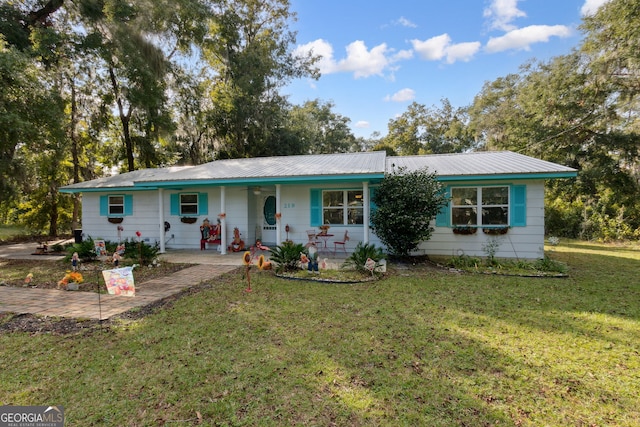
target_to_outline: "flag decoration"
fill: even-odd
[[[110,270],[103,270],[103,275],[106,285],[108,294],[112,295],[131,296],[135,296],[135,287],[133,273],[133,267],[124,267]]]

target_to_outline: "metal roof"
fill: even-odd
[[[452,177],[462,179],[472,177],[476,178],[512,175],[521,176],[534,175],[540,177],[573,177],[578,172],[572,168],[509,151],[479,152],[448,154],[412,156],[387,157],[387,169],[390,173],[395,168],[405,167],[408,171],[413,171],[427,167],[430,172],[434,172],[440,180],[445,180]]]
[[[187,169],[193,168],[193,166],[174,166],[172,167],[149,169],[143,169],[100,178],[75,184],[68,185],[61,188],[62,191],[66,190],[83,189],[108,189],[132,187],[137,182],[151,181],[165,178],[162,178]]]
[[[224,185],[228,183],[256,185],[265,182],[308,182],[312,180],[359,179],[378,179],[395,168],[404,167],[409,171],[417,170],[426,167],[442,180],[453,179],[494,179],[510,177],[530,178],[534,177],[543,178],[574,177],[577,171],[568,167],[508,151],[463,153],[435,155],[387,157],[384,151],[370,152],[283,156],[219,160],[196,166],[173,167],[154,169],[145,169],[70,185],[60,188],[64,192],[93,191],[108,189],[143,188],[185,185]]]
[[[159,177],[156,181],[190,180],[188,181],[207,180],[249,179],[272,178],[290,178],[310,176],[316,176],[385,174],[385,151],[367,152],[332,154],[282,156],[219,160],[197,166],[179,173]]]

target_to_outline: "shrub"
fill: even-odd
[[[357,271],[364,273],[370,272],[365,267],[365,263],[369,258],[375,261],[376,265],[386,257],[381,248],[377,247],[373,244],[363,244],[363,242],[359,242],[352,253],[343,264],[343,267],[353,268]]]
[[[90,236],[89,238],[84,240],[80,243],[75,243],[67,248],[67,256],[65,257],[65,261],[70,261],[72,256],[74,252],[77,252],[80,259],[85,262],[95,260],[97,256],[95,250],[95,245],[93,240]]]
[[[371,216],[372,229],[391,253],[395,255],[406,256],[416,249],[420,243],[429,239],[433,231],[430,222],[449,201],[442,184],[437,181],[434,173],[430,173],[425,169],[409,172],[404,168],[400,168],[391,174],[386,175],[373,195],[372,200],[376,207]]]
[[[124,258],[132,260],[141,264],[142,265],[147,265],[153,263],[157,258],[159,251],[159,244],[150,245],[142,241],[138,241],[133,239],[128,239],[123,242],[125,246]],[[115,251],[115,245],[114,248],[111,252]]]
[[[300,268],[300,253],[307,253],[305,246],[301,244],[289,241],[285,241],[284,243],[271,249],[271,255],[270,259],[276,266],[276,271],[279,272],[287,271],[287,272],[299,270]]]

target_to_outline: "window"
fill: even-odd
[[[185,194],[180,194],[180,215],[198,215],[198,193],[187,193]]]
[[[108,215],[124,215],[124,196],[120,195],[115,195],[111,196],[108,196]]]
[[[171,215],[182,216],[187,216],[208,215],[208,193],[202,193],[192,192],[188,193],[175,193],[170,195],[170,211]]]
[[[493,186],[491,187],[457,187],[451,188],[451,204],[452,226],[480,226],[484,225],[509,226],[509,186]]]
[[[322,192],[322,223],[327,224],[345,225],[354,224],[363,224],[363,195],[362,190],[328,190]]]

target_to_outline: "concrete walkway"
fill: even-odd
[[[145,306],[177,293],[182,290],[236,269],[236,265],[196,265],[164,277],[136,284],[136,293],[133,297],[99,294],[92,292],[76,292],[51,289],[23,288],[0,286],[0,312],[9,312],[21,314],[27,313],[46,316],[104,320],[133,308]]]
[[[243,252],[221,255],[214,250],[171,250],[160,256],[160,262],[184,263],[197,264],[167,276],[136,284],[136,295],[132,297],[109,295],[90,292],[61,291],[61,290],[0,286],[0,312],[9,312],[21,314],[34,314],[44,316],[104,320],[133,308],[145,306],[177,293],[183,290],[231,271],[243,265],[242,258]],[[65,256],[47,255],[33,255],[37,243],[25,243],[10,245],[0,245],[0,259],[23,259],[36,260],[44,262],[60,260]],[[327,261],[331,268],[335,268],[343,262],[345,257],[339,256]]]
[[[232,271],[242,265],[242,253],[223,255],[213,251],[182,250],[160,255],[161,262],[185,263],[197,264],[167,276],[136,284],[136,295],[131,297],[83,292],[66,291],[51,289],[24,288],[0,286],[0,312],[10,312],[20,314],[34,314],[44,316],[103,320],[137,307],[142,307],[170,296],[190,287]],[[46,255],[32,255],[37,244],[33,243],[0,246],[0,259],[23,259],[36,260],[44,262],[60,260],[64,256]]]

